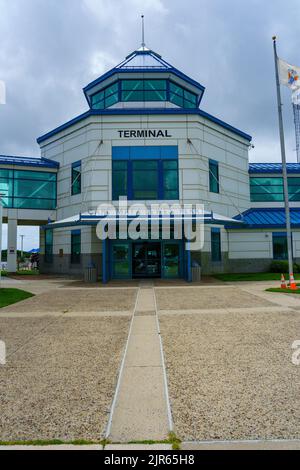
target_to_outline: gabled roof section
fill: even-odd
[[[133,52],[127,56],[125,60],[115,67],[117,69],[122,69],[143,68],[152,69],[154,68],[160,70],[168,70],[173,68],[172,66],[162,59],[160,55],[148,49],[143,48],[142,50],[138,50]]]
[[[277,173],[282,173],[282,164],[280,163],[250,163],[249,166],[249,174],[266,173],[274,174]],[[290,173],[300,173],[300,163],[287,163],[287,172]]]
[[[59,168],[59,163],[45,158],[27,157],[18,156],[14,156],[0,155],[0,165],[15,165],[35,167],[46,168]]]
[[[285,229],[286,225],[285,208],[251,208],[243,213],[241,218],[240,214],[233,219],[239,220],[243,220],[245,224],[245,229],[259,229],[263,228],[270,229]],[[300,228],[300,208],[290,208],[291,227],[295,228]],[[227,228],[234,229],[235,227],[230,224],[225,227]]]
[[[170,72],[194,86],[198,88],[203,94],[205,87],[196,81],[192,79],[164,60],[160,55],[149,49],[145,48],[141,48],[128,55],[125,60],[109,71],[87,85],[83,90],[85,94],[90,90],[108,78],[117,73],[140,72]]]

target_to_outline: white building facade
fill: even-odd
[[[49,220],[41,230],[41,255],[40,268],[42,272],[81,275],[87,267],[96,267],[98,277],[104,280],[152,277],[192,279],[192,268],[200,265],[203,273],[256,271],[267,270],[272,259],[285,259],[286,242],[280,166],[263,164],[249,165],[248,154],[251,139],[249,135],[210,115],[201,109],[204,87],[166,62],[156,53],[144,47],[129,55],[122,63],[87,86],[84,91],[89,107],[88,111],[39,138],[42,162],[54,165],[57,179],[55,211],[49,209]],[[114,219],[117,229],[115,238],[103,241],[97,235],[97,227],[101,219],[99,208],[103,203],[118,207],[119,197],[127,199],[129,205],[137,202],[148,207],[153,203],[177,204],[181,207],[200,204],[204,206],[203,216],[192,215],[194,225],[201,219],[204,224],[204,243],[200,250],[188,251],[185,239],[178,240],[171,229],[170,237],[165,238],[162,233],[162,220],[158,222],[158,235],[151,239],[143,234],[136,241],[119,235],[120,215],[117,211]],[[289,168],[291,185],[294,258],[300,258],[300,230],[298,235],[297,189],[300,185],[300,167]],[[0,156],[0,170],[10,167]],[[0,174],[0,185],[8,192],[8,188]],[[128,225],[132,219],[128,212],[126,218]],[[6,211],[10,210],[8,197]]]

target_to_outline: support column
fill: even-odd
[[[8,219],[7,244],[7,271],[13,273],[17,272],[17,229],[18,223],[17,219],[9,218]]]

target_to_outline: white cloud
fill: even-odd
[[[118,63],[118,59],[108,53],[103,52],[99,51],[95,51],[93,55],[92,53],[91,59],[90,70],[93,75],[97,76],[101,75],[111,68],[112,68]]]

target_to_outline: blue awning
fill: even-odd
[[[239,220],[243,220],[245,224],[245,227],[238,227],[231,224],[226,225],[225,228],[230,229],[244,228],[247,229],[270,228],[268,229],[286,228],[285,208],[253,208],[243,212],[242,217],[239,215],[233,218]],[[300,208],[291,208],[290,210],[291,226],[294,228],[300,228]]]
[[[264,174],[268,173],[273,174],[281,174],[282,172],[282,164],[280,163],[250,163],[249,166],[249,173],[252,174]],[[287,163],[287,172],[290,173],[300,173],[300,163]]]

